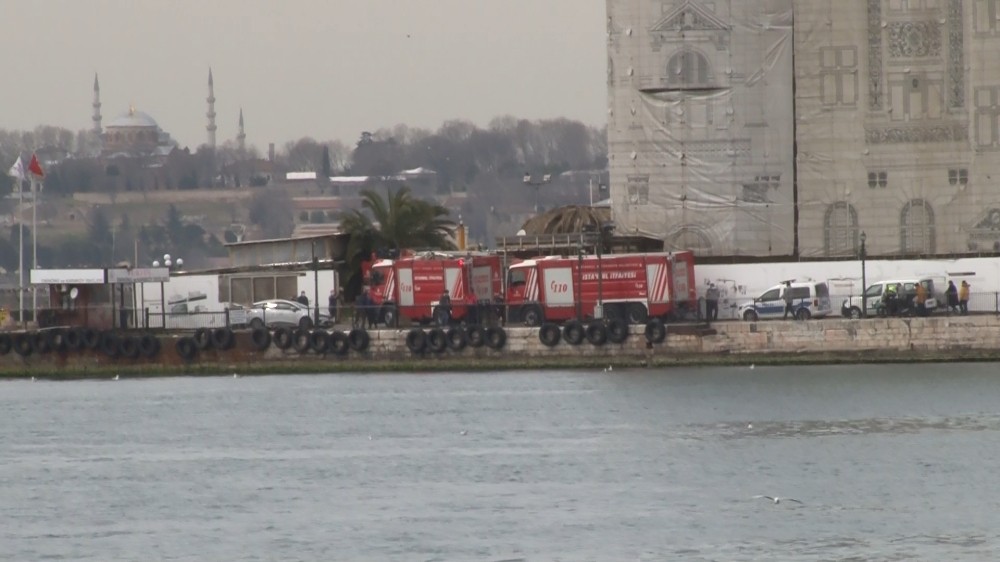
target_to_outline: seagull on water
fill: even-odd
[[[767,495],[757,495],[753,497],[756,499],[766,499],[771,501],[775,504],[779,504],[783,501],[789,502],[793,502],[804,505],[802,501],[792,498],[784,498],[776,496],[772,497]]]
[[[114,381],[118,381],[119,380],[119,376],[117,373],[113,378]]]
[[[467,430],[462,430],[460,433],[460,435],[464,436],[467,435]]]

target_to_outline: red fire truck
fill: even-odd
[[[532,326],[548,321],[557,322],[571,319],[622,318],[632,323],[645,323],[650,316],[670,320],[698,310],[694,273],[694,255],[689,251],[668,253],[619,254],[600,256],[591,255],[576,257],[552,256],[526,260],[511,266],[508,270],[506,300],[510,320]]]
[[[491,310],[490,303],[502,294],[502,269],[500,256],[479,252],[427,252],[393,260],[383,259],[372,264],[368,278],[377,321],[388,326],[396,325],[401,317],[420,324],[434,321],[442,325],[450,321],[476,323],[486,319],[476,317],[478,312]],[[451,303],[450,315],[438,305],[444,289],[448,289]]]

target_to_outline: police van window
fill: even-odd
[[[877,284],[868,287],[867,291],[865,292],[865,296],[869,297],[876,296],[881,296],[883,287],[881,284]]]
[[[791,292],[794,299],[806,299],[810,298],[810,289],[807,285],[807,287],[792,287]]]
[[[828,286],[824,283],[819,283],[815,285],[816,291],[816,296],[819,298],[825,298],[829,297],[829,291]]]
[[[526,273],[522,270],[513,270],[513,269],[509,271],[508,286],[512,287],[524,285],[526,284]]]
[[[767,301],[778,300],[780,292],[780,289],[774,288],[776,289],[771,289],[762,294],[759,300],[763,301]]]

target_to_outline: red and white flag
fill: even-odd
[[[39,178],[44,178],[45,174],[35,154],[32,154],[28,169],[33,175]]]
[[[25,178],[25,172],[22,160],[19,154],[17,159],[13,165],[8,172],[8,175],[13,178],[23,181]]]

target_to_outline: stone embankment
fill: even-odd
[[[441,342],[446,332],[423,329],[420,337],[411,329],[384,329],[367,331],[364,337],[339,331],[332,339],[326,331],[317,336],[305,332],[286,340],[268,333],[209,334],[198,346],[191,334],[158,334],[155,348],[136,334],[131,348],[120,343],[128,336],[101,334],[93,347],[84,344],[89,338],[44,338],[43,332],[28,335],[34,349],[25,354],[26,343],[9,333],[12,343],[0,357],[0,376],[68,378],[121,375],[152,376],[161,374],[298,373],[377,371],[478,370],[628,366],[651,366],[768,363],[809,363],[899,361],[1000,360],[1000,315],[850,320],[834,319],[806,321],[720,322],[710,325],[668,325],[662,342],[649,341],[646,326],[634,325],[622,343],[568,343],[562,330],[557,341],[543,342],[539,328],[511,327],[502,330],[502,340],[458,338],[463,341]]]

